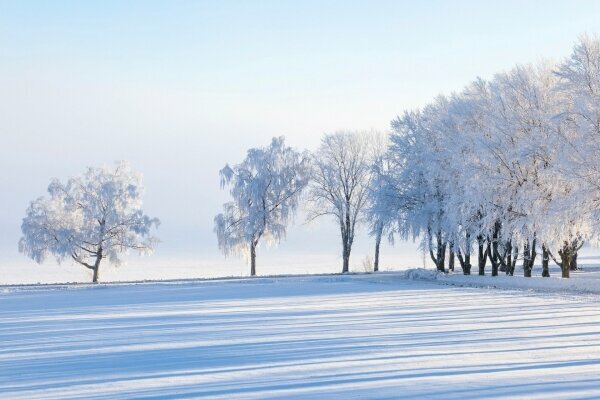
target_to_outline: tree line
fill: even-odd
[[[379,270],[379,250],[382,238],[418,241],[439,271],[455,270],[456,262],[467,276],[475,263],[481,276],[489,263],[492,277],[502,271],[512,276],[519,260],[527,277],[540,253],[544,276],[549,276],[549,261],[559,264],[564,278],[577,264],[577,253],[586,242],[596,246],[600,240],[600,38],[583,36],[577,41],[570,56],[558,63],[544,62],[533,65],[520,65],[487,79],[477,78],[462,90],[447,96],[440,95],[423,107],[405,112],[392,121],[389,133],[344,131],[325,134],[317,151],[300,151],[287,146],[283,137],[274,138],[268,146],[250,149],[241,164],[227,165],[220,171],[221,187],[229,189],[231,199],[213,221],[219,248],[225,255],[243,255],[249,258],[251,276],[256,274],[257,250],[262,243],[271,244],[280,242],[298,209],[305,208],[308,221],[328,216],[340,228],[342,272],[348,272],[357,226],[364,222],[375,240],[374,271]],[[93,281],[97,283],[102,259],[119,264],[121,255],[131,250],[141,253],[151,252],[158,240],[150,232],[160,221],[144,214],[141,208],[141,177],[126,163],[118,163],[115,168],[89,168],[84,175],[63,182],[52,180],[46,196],[32,201],[23,220],[19,250],[41,264],[51,254],[59,261],[70,259],[93,271]]]
[[[379,263],[379,248],[382,237],[418,240],[439,271],[454,270],[457,260],[464,274],[471,274],[472,264],[476,264],[481,276],[489,262],[492,277],[502,271],[512,276],[518,260],[522,260],[523,274],[529,278],[537,257],[540,253],[544,276],[549,276],[550,259],[561,267],[562,277],[568,278],[570,269],[576,268],[578,252],[585,243],[598,244],[600,229],[600,39],[583,35],[576,44],[570,56],[558,63],[542,62],[535,65],[519,65],[488,80],[477,78],[459,92],[437,97],[424,107],[406,112],[392,121],[389,135],[359,132],[341,132],[325,135],[318,150],[311,155],[286,148],[282,138],[274,139],[270,148],[250,150],[244,163],[223,169],[224,184],[231,184],[232,200],[215,219],[215,228],[221,249],[226,253],[246,254],[250,242],[252,273],[255,273],[255,249],[262,236],[268,243],[281,240],[290,216],[297,209],[304,187],[309,219],[330,215],[339,224],[342,246],[342,272],[347,272],[357,223],[365,219],[375,240],[375,271]],[[283,179],[276,166],[288,171]],[[277,151],[295,156],[283,159]]]

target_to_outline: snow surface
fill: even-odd
[[[443,399],[488,398],[516,398],[539,399],[600,397],[600,309],[597,295],[472,288],[440,284],[460,278],[475,281],[480,277],[439,276],[429,271],[415,270],[408,272],[358,275],[239,279],[171,283],[32,286],[0,288],[0,398],[22,399],[115,398],[177,398],[204,397],[218,399],[321,398],[362,399],[436,398]]]

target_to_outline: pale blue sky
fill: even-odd
[[[122,2],[0,1],[0,180],[3,190],[0,212],[0,264],[22,260],[16,251],[20,222],[28,201],[43,193],[51,177],[64,178],[82,171],[86,165],[109,163],[117,159],[128,159],[145,175],[147,211],[163,220],[159,233],[163,241],[155,256],[198,259],[218,256],[211,220],[227,196],[219,190],[217,170],[225,163],[239,161],[248,147],[267,144],[270,137],[284,134],[295,147],[315,148],[322,133],[338,129],[387,129],[390,120],[407,108],[421,106],[437,94],[457,90],[477,76],[488,77],[517,63],[567,56],[578,34],[600,32],[600,1],[230,1],[196,2],[156,1]],[[290,242],[276,251],[280,255],[297,251],[338,253],[337,231],[326,226],[292,229]],[[357,244],[368,250],[370,243]]]

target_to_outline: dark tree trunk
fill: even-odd
[[[488,237],[488,242],[486,252],[489,258],[491,265],[491,276],[498,276],[498,269],[499,265],[496,246],[497,246],[496,241],[495,239],[492,239],[491,244],[489,239]]]
[[[448,270],[454,272],[455,260],[455,254],[453,249],[453,245],[451,245],[449,251],[449,261],[448,265],[449,267]]]
[[[95,266],[93,270],[93,277],[92,282],[94,283],[98,283],[99,275],[99,265],[97,266]]]
[[[251,270],[250,272],[251,276],[255,276],[256,274],[256,244],[253,242],[252,241],[250,248],[251,266]]]
[[[342,254],[343,262],[342,273],[348,273],[349,271],[349,252],[350,254],[348,243],[348,239],[345,234],[343,237],[343,245]]]
[[[577,250],[576,243],[571,243],[565,242],[562,249],[558,251],[561,259],[561,264],[562,278],[570,278],[570,269],[571,271],[570,265],[574,255]]]
[[[464,258],[460,249],[458,249],[457,253],[457,257],[461,266],[464,275],[470,275],[471,268],[470,259],[470,254],[465,254]]]
[[[570,266],[570,270],[573,271],[577,271],[578,269],[578,262],[577,264],[578,253],[579,252],[575,251],[571,259]]]
[[[535,249],[536,245],[536,240],[534,237],[531,246],[527,240],[524,250],[524,259],[523,263],[524,277],[532,277],[532,271],[537,253]]]
[[[441,231],[438,231],[436,235],[437,243],[437,270],[445,273],[445,261],[446,247],[446,243],[443,242],[442,233]]]
[[[488,243],[487,250],[488,256],[490,260],[491,266],[491,272],[492,276],[498,276],[499,267],[501,263],[500,257],[498,249],[498,244],[501,225],[498,221],[494,225],[491,242],[488,236]]]
[[[572,258],[572,254],[570,254],[568,250],[560,250],[559,254],[561,258],[561,264],[562,278],[570,278],[570,263]]]
[[[498,254],[497,254],[499,262],[500,262],[499,271],[503,272],[508,275],[509,273],[512,256],[511,253],[512,249],[512,245],[511,240],[509,240],[505,242],[504,247],[504,251],[502,255]]]
[[[549,254],[547,249],[545,245],[543,245],[542,248],[542,277],[550,277],[549,266]]]
[[[383,230],[383,226],[384,225],[380,224],[377,231],[376,236],[375,246],[374,265],[374,272],[378,272],[379,268],[379,260],[380,246]]]
[[[431,232],[432,231],[428,230],[428,234],[429,250],[430,256],[435,265],[437,270],[445,273],[445,261],[446,243],[443,242],[442,232],[438,231],[436,234],[436,248],[435,254],[432,242]]]
[[[555,257],[549,252],[550,255],[557,265],[561,266],[562,278],[569,278],[571,270],[577,269],[577,255],[578,251],[583,247],[584,242],[578,239],[576,239],[570,242],[565,241],[562,248],[558,252],[561,260],[560,264]],[[576,264],[574,269],[572,265],[573,261]]]
[[[484,245],[484,238],[480,235],[477,236],[478,248],[478,261],[479,275],[481,276],[485,275],[485,268],[487,260],[487,249],[484,250],[485,246]]]
[[[344,217],[340,220],[341,225],[342,247],[343,245],[342,254],[343,260],[342,273],[349,273],[349,262],[354,236],[354,226],[351,219],[350,214],[350,199],[346,197],[346,208]]]
[[[515,245],[512,249],[512,257],[508,273],[511,277],[512,275],[513,277],[516,266],[516,264],[518,260],[518,247],[516,246]]]
[[[512,253],[513,249],[511,240],[510,239],[507,243],[507,249],[508,247],[507,253],[506,266],[505,271],[506,275],[512,275],[511,271],[512,267]]]
[[[513,250],[512,243],[510,240],[508,243],[508,253],[506,256],[506,275],[511,275],[514,273],[514,269],[512,261],[513,257]]]
[[[349,271],[349,256],[346,254],[344,254],[343,257],[343,268],[342,273],[348,273]]]
[[[100,246],[97,251],[96,258],[93,268],[93,275],[92,282],[94,283],[98,283],[99,275],[99,268],[101,261],[103,257],[103,250],[101,246]]]
[[[471,265],[470,261],[471,251],[471,247],[470,234],[466,232],[465,236],[466,240],[465,253],[464,258],[459,245],[457,249],[457,257],[461,266],[464,275],[470,275]]]

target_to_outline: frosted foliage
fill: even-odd
[[[158,219],[147,217],[142,210],[142,187],[141,176],[133,171],[127,162],[120,162],[113,168],[90,168],[81,176],[70,179],[64,183],[54,178],[48,188],[48,197],[41,197],[31,202],[22,223],[22,237],[19,243],[19,250],[40,264],[50,256],[54,256],[59,261],[70,258],[89,268],[93,268],[96,261],[106,258],[112,263],[117,265],[122,262],[121,255],[131,250],[142,254],[151,252],[157,240],[150,235],[151,228],[159,224]]]
[[[392,164],[388,157],[387,152],[389,145],[389,135],[376,132],[371,135],[372,151],[371,159],[372,163],[371,178],[368,190],[368,201],[366,210],[367,218],[369,222],[369,231],[371,235],[376,236],[381,235],[386,232],[388,233],[388,238],[393,244],[393,235],[395,231],[395,222],[401,211],[397,206],[394,195],[395,191],[390,178]]]
[[[288,223],[298,208],[301,194],[308,182],[310,175],[310,161],[307,154],[298,152],[286,146],[283,137],[273,138],[270,146],[263,148],[255,148],[248,150],[245,160],[240,164],[233,166],[226,165],[220,172],[222,187],[229,186],[232,201],[223,205],[223,212],[215,217],[215,231],[217,235],[219,248],[226,254],[247,255],[251,246],[257,246],[261,238],[270,244],[277,243],[285,236]]]
[[[600,39],[583,36],[576,45],[571,56],[563,62],[556,64],[542,62],[537,65],[518,66],[507,72],[499,73],[489,80],[476,80],[459,93],[439,97],[421,109],[405,113],[393,121],[389,148],[384,158],[387,164],[376,175],[378,182],[373,197],[376,207],[371,208],[370,218],[375,221],[393,218],[396,231],[403,236],[421,239],[424,246],[432,246],[428,240],[434,232],[440,234],[440,242],[460,248],[470,247],[469,238],[480,237],[489,242],[523,247],[536,242],[556,251],[570,243],[598,242],[600,213]]]

